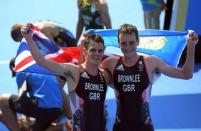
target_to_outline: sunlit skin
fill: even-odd
[[[132,34],[120,34],[119,37],[119,45],[121,49],[121,50],[124,55],[123,60],[124,58],[126,62],[127,60],[130,61],[131,63],[129,64],[133,64],[132,63],[130,60],[134,59],[133,58],[133,56],[137,56],[136,50],[138,45],[139,45],[139,40],[137,40],[136,36]]]
[[[88,49],[84,49],[84,53],[86,61],[85,60],[86,64],[86,68],[88,63],[89,64],[96,66],[94,67],[98,67],[103,57],[104,51],[104,47],[102,43],[98,43],[93,41],[90,41],[90,45],[89,43]]]

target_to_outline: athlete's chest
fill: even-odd
[[[85,72],[81,73],[77,88],[76,87],[76,92],[79,96],[80,97],[86,101],[96,102],[100,101],[104,101],[106,94],[107,87],[104,79],[103,75],[99,73],[98,75],[94,76],[92,76]]]
[[[146,69],[143,62],[142,61],[138,61],[135,65],[131,67],[127,67],[123,64],[121,63],[117,64],[116,69],[115,67],[113,78],[113,82],[115,86],[115,87],[119,93],[134,93],[141,92],[147,87],[149,83],[149,79],[147,74]]]

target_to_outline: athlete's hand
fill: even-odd
[[[187,46],[194,47],[197,45],[199,39],[198,35],[194,32],[195,31],[189,30],[189,32],[187,36]]]
[[[83,55],[84,49],[84,45],[86,38],[87,40],[88,34],[87,33],[83,33],[83,36],[81,37],[80,44],[80,55],[79,64],[82,64],[85,60],[84,53]]]
[[[33,24],[30,23],[26,24],[26,25],[21,27],[21,33],[23,36],[23,37],[27,38],[32,37],[33,33],[33,31],[31,27],[33,26],[31,25]]]

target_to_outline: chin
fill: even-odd
[[[94,63],[96,62],[92,63],[93,65],[98,67],[99,65],[99,63]]]
[[[99,61],[94,61],[94,63],[99,64],[101,63],[101,60],[97,60]]]

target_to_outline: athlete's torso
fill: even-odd
[[[160,8],[160,6],[161,0],[141,0],[142,6],[144,11],[150,11],[155,9]]]
[[[63,27],[57,25],[58,31],[59,29],[59,33],[55,38],[54,36],[54,41],[61,47],[75,47],[76,45],[76,43],[74,35],[68,30]]]
[[[144,129],[143,127],[145,126],[143,120],[143,108],[142,110],[143,103],[142,94],[145,89],[149,86],[149,78],[146,69],[144,61],[143,56],[140,56],[136,64],[130,67],[126,66],[122,61],[122,58],[120,58],[116,66],[115,67],[113,74],[113,81],[116,92],[117,102],[117,111],[116,122],[121,125],[120,128],[121,131],[130,131],[135,130]]]
[[[83,2],[85,1],[83,0],[82,1],[80,5],[81,16],[84,22],[85,28],[86,30],[91,29],[102,29],[104,28],[103,23],[101,16],[102,15],[98,12],[97,7],[97,3],[95,3],[91,4],[87,2]]]
[[[41,31],[43,33],[52,40],[60,47],[72,47],[76,46],[76,43],[74,35],[67,29],[59,23],[51,21],[44,20],[37,23],[33,25],[36,27],[33,27],[37,30]],[[55,33],[56,32],[58,33]]]
[[[78,130],[81,129],[81,131],[104,131],[106,127],[106,123],[104,116],[104,102],[105,100],[107,87],[106,84],[103,74],[99,71],[97,75],[93,76],[88,73],[84,70],[84,71],[80,73],[80,77],[77,85],[75,91],[71,92],[70,93],[71,100],[73,108],[74,116],[73,114],[74,124],[74,130],[76,130],[76,126]]]

